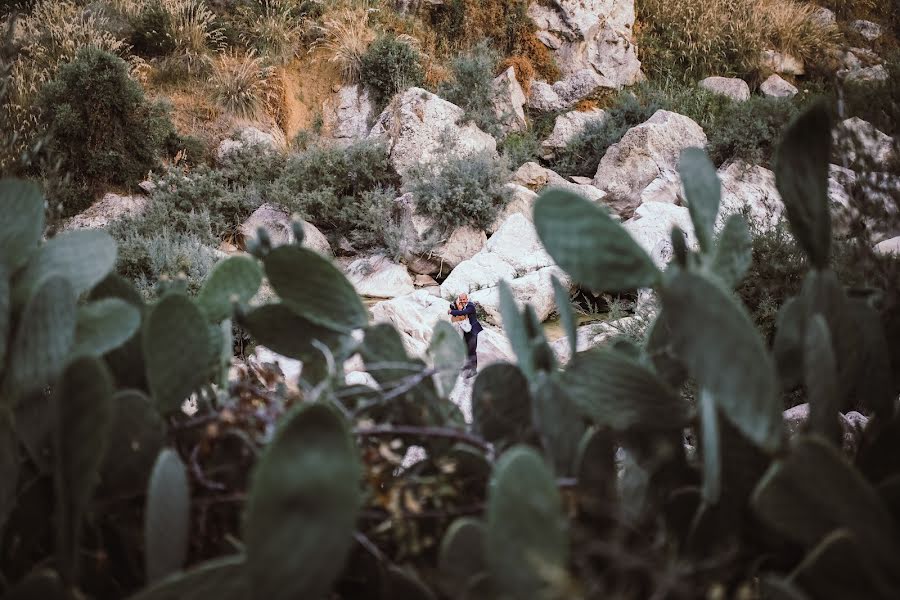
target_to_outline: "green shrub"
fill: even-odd
[[[384,107],[395,94],[410,87],[421,86],[424,81],[424,73],[421,54],[408,43],[392,35],[383,35],[374,41],[362,56],[360,70],[360,79],[368,90],[378,110]]]
[[[385,148],[380,144],[365,141],[355,143],[345,149],[315,146],[289,158],[282,173],[273,183],[269,195],[272,200],[335,236],[344,235],[366,245],[377,243],[377,236],[370,234],[380,226],[372,222],[373,216],[384,210],[382,218],[387,219],[389,203],[385,200],[386,195],[396,197],[395,191],[399,184],[399,178],[392,166]]]
[[[160,105],[150,103],[137,83],[129,77],[126,63],[120,58],[99,50],[86,49],[79,52],[74,61],[61,67],[56,77],[41,89],[39,100],[45,125],[52,135],[48,150],[73,177],[74,181],[94,191],[105,185],[131,186],[141,181],[151,169],[159,165],[159,156],[173,129],[167,115]],[[91,202],[88,197],[84,204],[72,204],[65,207],[67,213],[75,213]]]
[[[499,150],[506,160],[510,167],[514,169],[527,162],[536,161],[541,155],[542,148],[540,139],[532,128],[524,132],[513,132],[507,135],[503,140]]]
[[[744,102],[729,104],[716,123],[704,128],[707,133],[709,154],[717,165],[731,159],[741,159],[754,164],[769,165],[780,135],[789,122],[800,113],[800,105],[793,100],[764,98],[755,96]]]
[[[168,279],[182,279],[189,293],[193,295],[197,293],[218,259],[213,249],[200,237],[194,235],[163,230],[148,234],[131,233],[117,240],[119,249],[115,272],[131,281],[145,299],[157,296],[159,283]]]
[[[493,104],[495,93],[493,85],[494,76],[500,57],[486,42],[482,42],[469,51],[458,55],[451,63],[451,79],[440,87],[438,93],[441,97],[459,106],[465,110],[467,120],[472,121],[483,130],[498,137],[502,132]]]
[[[171,34],[172,24],[172,15],[163,5],[162,0],[152,0],[143,5],[140,10],[130,19],[132,31],[129,41],[135,54],[149,58],[168,55],[177,48]]]
[[[509,200],[508,190],[504,187],[509,178],[509,166],[505,160],[495,158],[492,153],[486,151],[472,156],[450,156],[413,168],[408,175],[406,187],[416,198],[418,212],[434,220],[434,234],[440,235],[457,227],[469,225],[479,229],[486,229],[490,226]]]

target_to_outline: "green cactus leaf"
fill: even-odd
[[[438,393],[445,398],[449,396],[455,385],[461,369],[466,361],[467,356],[466,349],[461,336],[453,326],[447,321],[441,320],[436,324],[429,348],[429,354],[437,372],[435,379]]]
[[[837,529],[825,537],[804,559],[796,569],[791,578],[798,586],[817,600],[844,600],[848,598],[864,598],[874,600],[891,600],[896,598],[896,589],[892,587],[871,563],[863,558],[865,554],[860,546],[859,540],[847,529]]]
[[[686,381],[688,376],[684,365],[669,343],[670,327],[668,321],[669,317],[665,309],[660,309],[651,326],[645,344],[644,354],[650,357],[651,362],[659,377],[673,389],[679,389]]]
[[[132,596],[130,600],[245,600],[252,596],[246,576],[245,559],[243,555],[234,555],[205,562],[186,572],[174,574]]]
[[[257,260],[250,256],[232,256],[218,263],[205,280],[197,299],[199,305],[203,309],[210,321],[217,323],[225,319],[231,314],[233,300],[242,303],[249,302],[255,295],[259,289],[263,278],[263,272]]]
[[[836,362],[831,343],[831,337],[826,321],[822,315],[816,314],[807,322],[804,350],[804,362],[805,384],[810,406],[809,431],[820,435],[840,447],[843,435],[839,420],[840,402]]]
[[[578,446],[575,474],[578,482],[578,503],[582,511],[596,519],[615,514],[617,493],[617,474],[614,460],[616,449],[614,439],[610,431],[605,429],[591,429],[584,434]]]
[[[550,374],[540,371],[532,385],[532,419],[546,453],[551,459],[556,473],[561,476],[569,476],[575,467],[579,442],[586,428],[582,414],[568,393],[568,389],[562,386],[556,373]]]
[[[52,274],[64,277],[68,280],[77,296],[91,289],[105,278],[112,270],[115,264],[117,253],[116,245],[113,239],[104,231],[93,229],[83,229],[63,233],[51,239],[38,250],[31,258],[20,277],[13,291],[14,304],[18,306],[25,303],[43,279]]]
[[[721,199],[721,184],[716,173],[715,167],[704,150],[697,148],[686,148],[681,153],[678,167],[695,233],[701,249],[705,254],[713,251],[713,231]]]
[[[696,273],[678,270],[661,289],[662,304],[669,317],[669,343],[701,387],[706,388],[719,405],[725,417],[735,424],[747,437],[765,449],[773,451],[781,445],[783,432],[782,409],[776,383],[774,365],[753,323],[743,307],[737,304],[730,294],[717,283]]]
[[[701,441],[703,464],[703,483],[702,492],[704,500],[711,505],[718,502],[721,493],[722,473],[719,424],[717,405],[714,399],[708,390],[701,388],[698,393],[700,409]]]
[[[189,523],[191,507],[190,492],[186,470],[176,451],[166,448],[161,451],[156,459],[147,489],[146,507],[144,515],[145,570],[148,583],[157,582],[181,569],[186,559],[190,529]]]
[[[892,517],[874,489],[844,458],[839,450],[825,440],[815,436],[805,436],[798,439],[788,455],[774,463],[759,482],[751,497],[751,505],[762,520],[790,540],[811,548],[835,529],[844,528],[854,535],[859,542],[862,552],[872,561],[890,567],[896,563],[898,547],[894,538]]]
[[[285,418],[255,469],[245,520],[244,537],[246,543],[248,573],[255,596],[275,600],[293,600],[299,598],[323,598],[341,571],[352,543],[356,517],[360,501],[360,470],[356,449],[343,418],[325,404],[305,404],[298,407]]]
[[[217,360],[218,351],[213,352],[213,342],[205,315],[195,304],[185,297],[178,294],[168,294],[149,310],[142,327],[142,346],[147,378],[151,393],[161,412],[166,413],[179,410],[183,401],[193,392],[210,380],[211,365]]]
[[[140,328],[123,344],[108,353],[104,357],[113,374],[118,388],[129,388],[150,391],[146,380]],[[112,273],[91,290],[88,299],[93,301],[113,298],[123,300],[138,310],[141,316],[147,311],[142,297],[133,284],[114,273]]]
[[[393,326],[385,323],[380,323],[367,328],[360,352],[370,373],[378,383],[382,385],[394,383],[419,371],[425,365],[419,361],[410,359],[407,354],[399,333]]]
[[[775,154],[774,167],[777,188],[785,205],[787,218],[793,234],[815,267],[820,269],[827,268],[831,242],[831,220],[828,196],[828,175],[832,141],[832,130],[830,112],[825,102],[819,101],[806,110],[787,127]]]
[[[17,438],[13,429],[12,416],[7,408],[0,408],[0,480],[5,483],[0,489],[0,535],[1,537],[6,520],[16,504],[17,496],[18,479],[20,467],[20,461]]]
[[[861,299],[850,299],[849,307],[861,341],[855,351],[860,354],[861,365],[855,395],[857,404],[872,410],[875,414],[886,418],[894,413],[894,374],[891,367],[891,354],[886,336],[886,329],[878,312]]]
[[[270,283],[285,305],[302,317],[321,326],[344,332],[365,327],[368,322],[368,312],[353,287],[340,270],[330,261],[312,250],[292,245],[286,245],[274,249],[265,257],[265,269]]]
[[[531,408],[532,402],[527,380],[519,368],[512,364],[500,362],[489,365],[478,374],[473,387],[472,397],[473,427],[485,439],[495,444],[523,442],[533,436],[533,427],[531,419]]]
[[[551,278],[553,287],[557,309],[559,314],[560,322],[569,341],[571,356],[575,355],[577,351],[577,327],[575,317],[572,308],[568,290],[559,280],[554,274]]]
[[[732,214],[727,219],[719,236],[711,265],[712,270],[723,282],[730,289],[735,288],[743,279],[752,263],[752,240],[749,229],[745,220],[741,215]]]
[[[241,323],[254,338],[261,344],[279,354],[308,363],[323,362],[325,358],[321,350],[314,345],[312,341],[317,341],[336,353],[345,336],[327,328],[315,324],[299,316],[293,311],[283,304],[267,304],[251,310],[242,317]]]
[[[603,347],[599,347],[577,354],[570,362],[562,377],[562,386],[580,412],[596,424],[619,431],[630,430],[660,430],[677,428],[685,425],[690,417],[690,409],[683,399],[658,378],[654,371],[636,359]]]
[[[99,482],[100,469],[106,453],[114,412],[112,401],[113,391],[112,377],[104,363],[94,357],[82,357],[71,362],[63,373],[60,384],[54,392],[56,405],[56,449],[55,491],[57,502],[57,549],[61,575],[71,582],[75,574],[82,519]]]
[[[508,597],[525,600],[553,597],[552,582],[567,570],[569,546],[566,520],[562,510],[562,502],[552,473],[540,455],[531,447],[517,445],[502,455],[497,463],[489,488],[486,521],[485,554],[491,579],[499,592]]]
[[[776,320],[776,331],[773,343],[772,350],[782,388],[788,390],[795,388],[803,381],[803,347],[805,336],[806,305],[801,297],[793,297],[787,299],[780,308]]]
[[[114,394],[113,403],[115,416],[110,434],[107,452],[101,473],[101,488],[103,492],[120,496],[146,491],[148,484],[148,480],[157,457],[166,442],[166,426],[151,399],[140,391],[134,390],[124,390]]]
[[[441,543],[439,553],[438,566],[442,591],[450,598],[460,598],[468,582],[474,577],[487,569],[484,553],[485,535],[485,526],[479,519],[464,517],[453,522],[447,530]]]
[[[537,232],[547,251],[557,264],[577,282],[593,289],[613,292],[655,287],[659,282],[661,274],[645,251],[634,240],[620,224],[613,220],[607,212],[596,204],[573,193],[557,189],[545,192],[537,199],[534,209],[534,221]]]
[[[38,186],[31,182],[7,178],[0,181],[0,196],[3,200],[3,218],[0,222],[0,262],[5,266],[8,273],[12,274],[24,265],[40,242],[44,226],[44,198]]]
[[[0,263],[0,381],[2,381],[2,376],[4,369],[8,345],[12,326],[11,303],[11,293],[9,277],[9,273],[4,265]]]
[[[52,275],[39,284],[22,312],[9,353],[8,369],[5,382],[13,399],[27,396],[41,390],[61,375],[69,358],[74,341],[77,317],[76,298],[69,281],[58,275]]]
[[[513,296],[511,289],[506,281],[500,280],[498,289],[503,328],[509,340],[518,362],[518,366],[528,379],[533,378],[535,371],[531,340],[524,318]]]
[[[140,312],[127,302],[114,298],[109,298],[89,303],[79,307],[74,346],[71,354],[77,356],[92,356],[99,357],[121,346],[135,335],[140,325]]]

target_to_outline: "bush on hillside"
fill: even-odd
[[[458,227],[467,225],[486,230],[494,221],[509,199],[509,193],[505,186],[509,178],[509,165],[503,158],[498,159],[491,153],[486,151],[470,156],[449,156],[433,162],[417,166],[409,173],[405,191],[411,192],[416,199],[418,212],[434,220],[433,234],[440,235]]]
[[[239,14],[240,40],[248,48],[275,64],[286,64],[298,56],[305,50],[303,42],[307,31],[306,20],[316,3],[279,0],[255,0],[242,6]]]
[[[441,97],[459,106],[465,110],[467,120],[473,121],[478,127],[496,137],[501,135],[500,121],[495,113],[493,102],[495,97],[493,82],[500,57],[485,40],[469,51],[459,54],[452,62],[452,78],[438,89],[438,93]]]
[[[216,61],[209,81],[212,87],[213,98],[218,106],[228,113],[243,119],[256,120],[260,118],[267,112],[273,112],[278,109],[280,100],[278,80],[275,73],[275,67],[265,65],[262,59],[251,54],[243,55],[223,55]]]
[[[129,19],[133,31],[129,41],[135,54],[148,58],[164,56],[173,52],[177,47],[171,34],[172,28],[172,15],[164,6],[162,0],[152,0],[143,5],[139,11]]]
[[[379,246],[379,220],[388,219],[392,204],[385,199],[394,200],[400,181],[389,160],[387,152],[382,145],[362,140],[344,149],[316,146],[289,158],[282,173],[274,182],[268,192],[270,199],[314,224],[336,238],[343,235],[361,246]]]
[[[360,66],[360,80],[368,90],[378,110],[384,107],[395,94],[410,87],[422,86],[425,75],[422,65],[422,58],[419,52],[406,41],[392,35],[383,35],[374,41],[362,56]]]
[[[173,128],[163,107],[148,101],[139,85],[129,77],[126,63],[114,55],[95,49],[81,50],[73,62],[61,67],[56,77],[44,86],[39,97],[45,128],[53,134],[47,151],[60,160],[64,169],[70,173],[74,182],[96,191],[103,185],[131,186],[137,183],[159,164],[159,156],[166,142],[173,133]],[[75,213],[91,201],[87,197],[84,204],[75,203],[66,206],[66,212]]]

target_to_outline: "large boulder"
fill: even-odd
[[[641,66],[633,40],[633,27],[635,19],[634,0],[561,0],[551,3],[546,3],[535,0],[529,4],[528,14],[537,27],[537,38],[553,51],[565,80],[586,69],[591,69],[599,78],[599,86],[613,88],[631,85],[642,80]]]
[[[528,127],[524,109],[527,100],[524,92],[517,79],[514,67],[510,66],[493,81],[494,97],[493,104],[495,114],[500,122],[504,132],[523,131]]]
[[[367,91],[358,85],[349,85],[342,87],[330,98],[323,103],[323,116],[325,128],[337,145],[342,146],[348,145],[367,136],[369,131],[369,124],[373,116],[374,108]]]
[[[664,268],[666,264],[671,258],[670,242],[672,229],[677,225],[687,236],[687,242],[690,247],[696,247],[696,240],[690,215],[689,210],[685,207],[663,202],[646,202],[637,208],[633,217],[624,222],[623,226],[635,240],[651,257],[660,268]]]
[[[386,143],[389,151],[392,164],[401,176],[405,176],[414,166],[430,162],[450,151],[459,156],[468,156],[485,151],[496,153],[496,140],[472,123],[463,123],[465,114],[463,109],[421,88],[413,87],[396,96],[379,116],[368,137]]]
[[[714,93],[725,96],[735,101],[743,102],[749,99],[750,95],[749,85],[743,80],[739,78],[732,78],[716,76],[712,76],[701,80],[698,85],[702,88]]]
[[[564,149],[572,140],[585,131],[588,126],[594,123],[602,122],[606,116],[606,112],[600,109],[595,109],[588,111],[571,111],[558,116],[555,121],[553,130],[550,136],[541,143],[546,155],[550,156],[560,149]]]
[[[858,450],[865,428],[868,423],[868,417],[856,411],[851,411],[845,414],[837,414],[842,432],[842,448],[847,455],[854,456]],[[810,407],[808,403],[804,403],[783,411],[784,424],[790,439],[805,433],[810,416]]]
[[[857,117],[852,117],[842,121],[834,128],[833,137],[836,151],[839,159],[846,159],[847,164],[860,166],[870,170],[886,170],[894,158],[895,154],[895,140],[890,136],[880,131],[872,124]]]
[[[803,60],[792,55],[771,50],[766,50],[761,53],[760,57],[759,66],[764,73],[772,73],[792,75],[803,75],[805,72],[805,66]]]
[[[839,78],[845,81],[856,82],[879,82],[886,81],[891,77],[883,64],[879,64],[868,67],[863,67],[852,69],[844,69],[840,70],[836,73]]]
[[[763,167],[750,165],[737,161],[719,169],[718,173],[722,186],[722,193],[718,223],[722,224],[727,216],[733,213],[746,213],[759,229],[765,230],[773,228],[783,216],[784,206],[775,185],[775,176],[773,172]]]
[[[402,260],[412,272],[419,274],[434,275],[441,275],[448,272],[465,260],[472,257],[484,248],[487,238],[485,232],[470,226],[459,227],[439,239],[435,239],[433,231],[434,221],[417,213],[417,205],[414,197],[410,192],[396,199],[396,216],[400,225],[400,251]]]
[[[393,298],[411,293],[415,290],[413,281],[406,268],[391,261],[387,257],[380,255],[356,259],[347,268],[347,277],[360,296],[379,298]]]
[[[780,98],[786,98],[795,96],[798,92],[797,88],[782,78],[778,75],[773,73],[760,85],[760,91],[765,97]]]
[[[429,346],[435,325],[440,320],[449,320],[448,314],[449,304],[447,300],[429,294],[423,290],[418,290],[413,293],[377,303],[371,309],[374,322],[379,323],[389,323],[396,327],[403,340],[405,348],[410,355],[420,357],[425,355]]]
[[[262,131],[255,127],[249,126],[243,128],[234,135],[222,141],[217,148],[216,153],[217,160],[221,163],[232,153],[239,150],[250,147],[258,147],[273,150],[277,149],[278,145],[276,138],[273,134]]]
[[[146,196],[125,196],[112,193],[108,193],[84,211],[66,220],[62,226],[62,230],[68,230],[86,228],[104,228],[111,222],[121,218],[139,216],[146,208],[148,201]]]
[[[900,235],[880,242],[873,247],[876,254],[885,255],[891,255],[900,256]]]
[[[859,19],[861,20],[855,20],[850,23],[850,27],[861,36],[868,41],[873,41],[882,36],[882,30],[881,26],[871,21]]]
[[[271,203],[264,203],[252,213],[248,219],[238,229],[245,239],[256,238],[258,229],[262,227],[268,234],[274,246],[291,243],[293,239],[293,233],[292,218],[287,212]],[[326,256],[332,256],[331,247],[326,237],[313,225],[305,221],[301,221],[304,234],[304,246]]]
[[[529,108],[545,112],[549,112],[565,110],[571,107],[581,100],[589,96],[602,87],[608,87],[606,80],[592,69],[582,69],[571,74],[564,79],[551,84],[543,81],[536,81],[532,83],[527,103]]]
[[[602,200],[606,197],[606,193],[590,183],[576,183],[567,180],[555,172],[534,162],[529,162],[522,165],[513,175],[511,183],[527,188],[533,191],[538,192],[548,187],[562,188],[595,202]],[[496,229],[495,225],[492,230]]]
[[[542,320],[547,318],[555,306],[550,276],[555,275],[568,285],[568,279],[562,271],[553,265],[552,260],[543,247],[531,222],[523,214],[511,214],[489,241],[484,250],[453,270],[441,286],[441,294],[446,299],[455,298],[460,292],[468,292],[471,299],[481,305],[491,323],[500,324],[498,284],[500,280],[507,280],[516,299],[521,302],[532,302]]]
[[[520,214],[530,221],[533,221],[533,210],[534,204],[538,197],[538,194],[528,188],[516,183],[507,183],[506,187],[509,193],[509,199],[504,209],[500,211],[492,225],[488,228],[488,232],[492,234],[496,232],[509,217],[514,214]]]
[[[517,305],[522,309],[526,303],[531,305],[534,309],[538,319],[543,322],[556,310],[555,293],[552,283],[552,277],[559,279],[564,285],[568,286],[570,281],[566,273],[557,266],[548,266],[507,281]],[[498,285],[476,291],[470,294],[470,299],[482,308],[487,322],[498,326],[502,324],[499,290]]]
[[[607,192],[606,203],[623,218],[629,218],[641,202],[641,195],[654,181],[661,179],[674,188],[679,180],[677,167],[681,152],[688,147],[705,147],[707,138],[701,127],[688,117],[660,109],[644,123],[630,129],[618,143],[612,145],[601,160],[593,180],[596,187]],[[662,185],[658,181],[655,186]]]

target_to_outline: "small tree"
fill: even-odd
[[[80,51],[73,61],[61,67],[55,78],[47,83],[40,92],[39,102],[45,126],[52,136],[48,149],[52,156],[61,161],[63,169],[71,175],[73,183],[90,195],[105,185],[130,186],[138,182],[155,166],[166,141],[175,133],[164,107],[147,101],[139,84],[129,77],[126,63],[122,59],[103,51],[89,48]],[[91,201],[88,196],[83,202],[71,201],[65,207],[65,213],[76,212]]]

